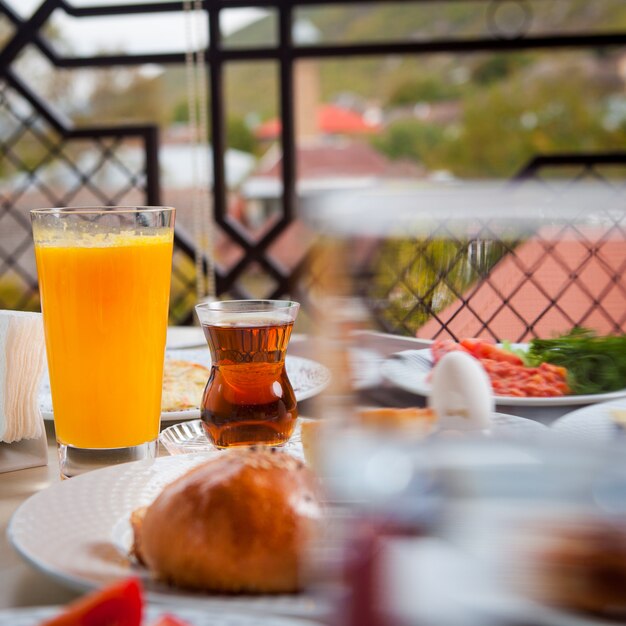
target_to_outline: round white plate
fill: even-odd
[[[159,437],[159,441],[167,450],[172,455],[209,452],[218,450],[209,441],[206,435],[200,419],[177,423],[168,427],[162,431]],[[303,458],[303,453],[301,439],[300,423],[298,423],[290,440],[280,448],[300,458]]]
[[[132,534],[129,518],[132,511],[151,502],[167,484],[211,456],[210,452],[203,455],[182,455],[124,464],[93,471],[53,485],[26,500],[13,515],[7,531],[9,540],[22,557],[39,570],[71,588],[81,590],[91,589],[134,575],[141,579],[148,599],[155,602],[205,609],[209,615],[213,611],[255,612],[300,616],[320,615],[326,607],[307,595],[226,596],[182,591],[153,580],[145,568],[137,564],[127,556],[132,542]]]
[[[286,360],[287,373],[295,393],[297,401],[302,401],[321,393],[330,381],[330,371],[324,365],[309,359],[287,355]],[[179,350],[167,350],[166,358],[184,360],[202,364],[207,367],[211,367],[211,360],[208,348]],[[49,380],[45,375],[39,395],[41,410],[45,420],[53,420],[52,401]],[[161,422],[167,422],[200,418],[200,409],[189,409],[182,411],[169,411],[161,413]]]
[[[383,377],[398,387],[415,394],[428,397],[431,392],[431,386],[427,379],[432,367],[432,361],[430,349],[413,350],[396,353],[384,361],[381,367],[381,373]],[[557,397],[525,397],[495,396],[496,404],[499,405],[527,407],[548,407],[571,406],[590,404],[626,397],[626,389],[613,392],[589,395],[569,395]]]
[[[598,443],[602,444],[614,442],[617,438],[626,436],[626,431],[615,423],[610,412],[617,409],[626,412],[626,398],[603,403],[586,406],[566,414],[557,420],[551,427],[555,431],[565,436],[589,443]]]
[[[163,615],[170,614],[186,622],[191,626],[315,626],[312,621],[291,618],[282,618],[274,616],[266,616],[225,613],[212,614],[207,612],[187,609],[148,607],[145,611],[143,623],[148,626]],[[0,626],[37,626],[44,620],[54,617],[62,612],[64,607],[58,606],[54,607],[34,607],[4,610],[0,611]]]

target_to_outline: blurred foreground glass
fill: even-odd
[[[300,304],[290,301],[245,300],[206,303],[195,306],[211,352],[212,362],[211,374],[202,398],[201,417],[208,439],[219,448],[251,444],[280,445],[289,441],[297,420],[297,403],[285,366],[285,355]]]
[[[62,476],[69,477],[106,464],[155,457],[160,423],[162,382],[170,287],[175,209],[160,207],[71,208],[31,210],[35,249],[44,322],[55,426]]]

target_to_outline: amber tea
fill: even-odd
[[[212,371],[202,399],[201,418],[208,437],[218,447],[261,444],[268,445],[282,445],[290,439],[297,420],[297,405],[295,395],[285,369],[285,357],[296,314],[277,309],[267,313],[248,310],[254,301],[216,303],[197,307],[212,358]],[[200,307],[248,305],[244,314],[227,315],[227,310],[209,320]]]

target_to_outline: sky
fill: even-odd
[[[76,54],[88,55],[100,52],[124,51],[132,53],[185,51],[188,38],[186,22],[183,15],[171,13],[135,16],[84,18],[77,19],[67,16],[63,11],[56,11],[53,15],[53,23],[60,29],[69,49]],[[231,9],[223,12],[222,30],[227,34],[247,24],[261,16],[265,12],[255,9]],[[44,0],[7,0],[8,4],[21,16],[28,17]],[[75,6],[87,6],[121,4],[129,0],[68,0]],[[206,19],[199,19],[197,31],[202,31],[201,37],[206,43]]]

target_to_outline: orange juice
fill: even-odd
[[[59,443],[80,448],[119,448],[138,445],[158,438],[173,244],[172,231],[155,228],[151,234],[141,235],[120,233],[106,236],[75,234],[61,240],[38,238],[35,248],[44,320],[56,434]]]

